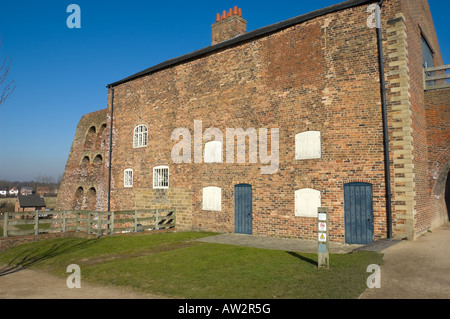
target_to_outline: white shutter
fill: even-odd
[[[206,143],[205,147],[204,160],[205,163],[222,163],[222,142],[218,141],[213,141]]]
[[[314,159],[321,158],[321,133],[318,131],[308,131],[300,133],[295,136],[295,156],[296,160],[309,159]]]
[[[221,211],[221,195],[222,193],[221,188],[217,187],[206,187],[204,188],[203,189],[203,210],[220,211]]]
[[[295,216],[308,217],[317,217],[317,211],[320,206],[321,208],[321,195],[320,191],[308,188],[303,189],[295,191]]]

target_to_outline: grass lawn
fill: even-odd
[[[83,239],[75,238],[55,239],[21,245],[0,253],[0,263],[42,269],[67,278],[66,268],[70,264],[78,264],[81,269],[82,280],[107,285],[128,286],[144,292],[179,298],[203,299],[279,299],[356,298],[366,289],[367,267],[371,264],[382,264],[382,254],[366,252],[330,256],[330,269],[317,269],[317,254],[300,253],[196,242],[193,239],[212,235],[211,233],[195,232],[180,233],[142,234],[131,236],[113,236],[96,239]]]

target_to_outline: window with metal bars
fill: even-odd
[[[134,137],[133,144],[134,148],[145,147],[147,146],[148,138],[148,131],[147,126],[143,125],[138,125],[134,130]]]
[[[156,189],[168,189],[169,187],[169,167],[165,166],[159,166],[153,168],[153,188]]]

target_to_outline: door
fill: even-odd
[[[235,185],[235,232],[242,234],[252,234],[252,189],[251,185],[245,184]]]
[[[344,185],[344,200],[345,238],[347,244],[368,244],[373,242],[373,204],[372,185],[367,183],[350,183]]]

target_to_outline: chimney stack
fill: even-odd
[[[236,6],[232,9],[230,8],[228,12],[225,9],[221,14],[217,12],[216,18],[216,22],[212,26],[212,43],[213,45],[235,37],[242,34],[246,33],[247,21],[242,18],[242,10]]]

